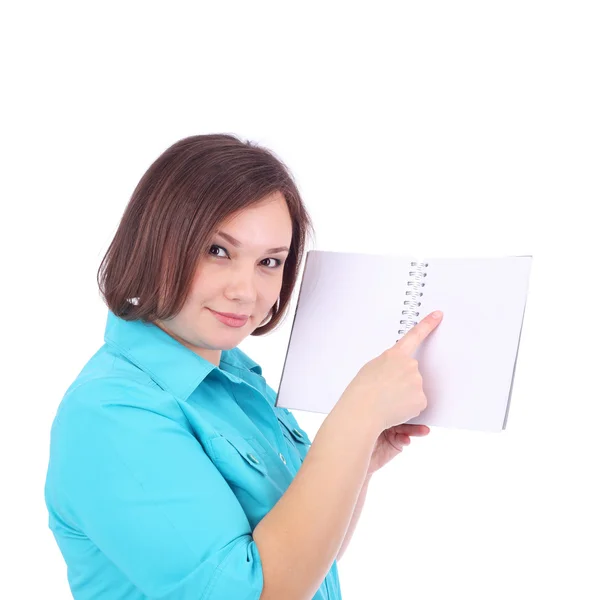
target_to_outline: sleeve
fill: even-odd
[[[148,597],[163,600],[257,600],[263,589],[262,563],[245,513],[225,480],[206,454],[202,446],[182,421],[180,408],[173,399],[132,384],[125,390],[122,384],[111,389],[103,384],[101,402],[96,392],[80,387],[61,412],[53,431],[57,441],[56,461],[61,470],[62,494],[68,500],[69,508],[84,532],[113,563]]]

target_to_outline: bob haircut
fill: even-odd
[[[307,236],[314,236],[314,227],[290,172],[274,153],[250,141],[245,142],[230,134],[206,134],[184,138],[172,145],[155,160],[139,181],[124,212],[114,237],[98,269],[97,280],[103,301],[114,314],[122,319],[149,322],[171,318],[180,311],[188,296],[199,258],[209,252],[212,235],[236,212],[258,203],[279,190],[285,198],[293,225],[290,251],[284,263],[280,296],[265,319],[267,323],[256,328],[250,335],[261,336],[275,328],[285,315],[299,273]]]

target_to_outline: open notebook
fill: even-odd
[[[501,431],[506,425],[525,310],[532,256],[468,258],[415,258],[384,255],[312,250],[307,255],[289,342],[276,401],[276,406],[328,414],[361,367],[390,347],[410,328],[436,309],[443,310],[444,318],[413,355],[418,361],[428,406],[419,416],[406,422],[435,426],[486,431]]]

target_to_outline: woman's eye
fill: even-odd
[[[276,269],[281,266],[282,266],[283,262],[282,260],[274,258],[267,258],[260,262],[270,261],[274,261],[276,263],[272,266],[262,265],[272,270]],[[216,254],[212,252],[213,249],[222,250],[227,254],[227,250],[224,248],[217,245],[212,245],[209,249],[209,253],[216,258],[226,258],[227,256],[223,257]]]
[[[212,245],[209,250],[209,253],[213,254],[211,252],[213,248],[217,248],[217,249],[226,251],[225,249],[219,246],[213,245]],[[213,256],[216,256],[214,253]]]
[[[275,264],[268,268],[274,269],[279,268],[277,267],[281,266],[282,262],[281,260],[273,258],[268,258],[263,260],[268,261],[275,261]]]

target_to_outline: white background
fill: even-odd
[[[65,565],[48,527],[43,494],[51,422],[64,391],[102,342],[107,311],[96,288],[96,271],[136,183],[154,159],[175,141],[192,134],[227,132],[267,145],[291,168],[316,225],[316,248],[431,256],[533,255],[531,279],[507,431],[489,434],[432,428],[430,436],[416,440],[374,478],[353,541],[339,565],[344,600],[409,597],[413,599],[599,598],[599,407],[598,368],[600,132],[600,21],[597,2],[519,1],[264,3],[47,2],[19,3],[0,16],[2,213],[2,407],[1,432],[2,598],[70,598]],[[240,346],[262,365],[268,382],[277,389],[291,325],[291,318],[269,337],[245,339]],[[324,416],[294,411],[301,424],[313,438]]]

